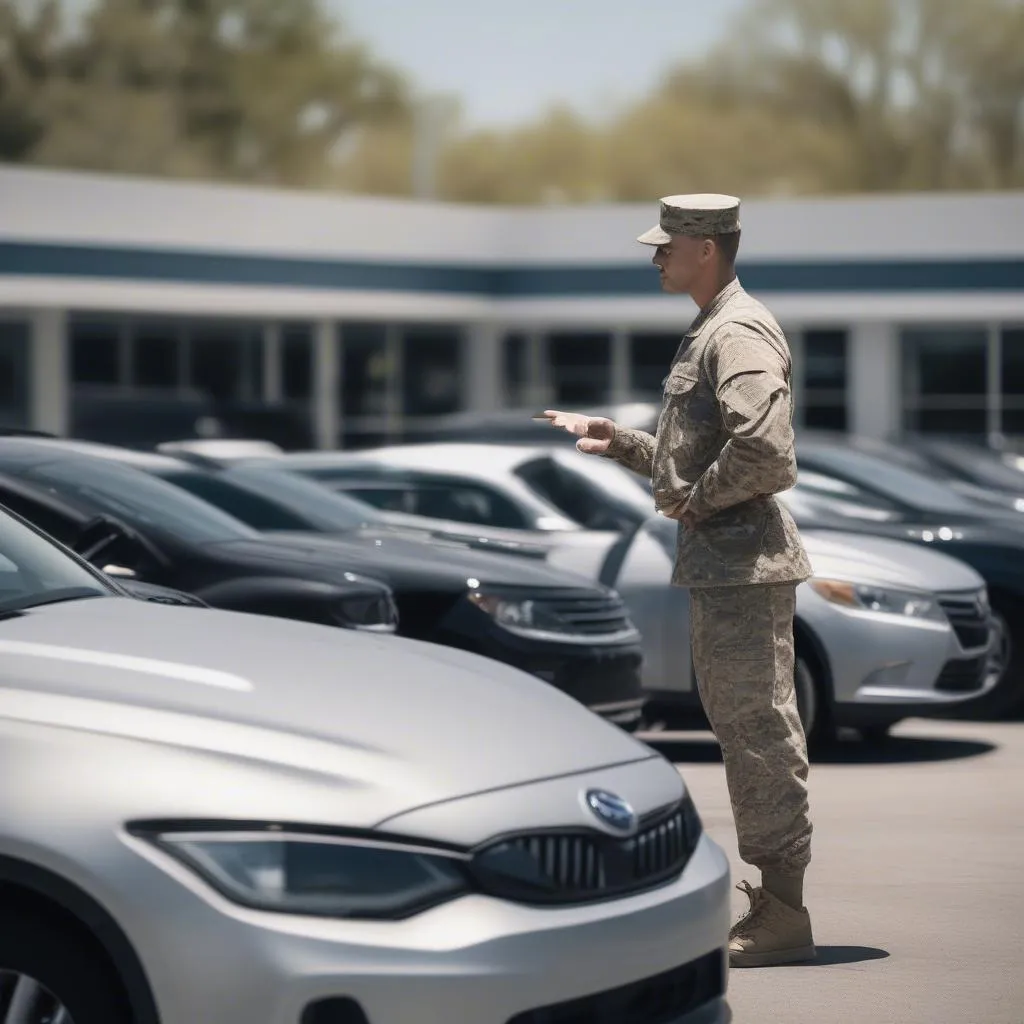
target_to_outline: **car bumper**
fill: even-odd
[[[870,709],[877,709],[882,718],[895,718],[938,712],[989,691],[999,680],[986,670],[989,650],[962,648],[954,629],[946,622],[850,610],[831,604],[807,588],[802,588],[798,600],[798,616],[815,638],[818,656],[826,662],[832,683],[833,705],[842,724],[855,724],[850,717],[881,721]]]
[[[341,1009],[358,1005],[369,1024],[569,1024],[581,1009],[599,1007],[632,1024],[668,1020],[643,1014],[657,993],[675,992],[679,1011],[670,1024],[701,1024],[722,1019],[725,978],[724,950],[729,923],[729,867],[723,852],[705,833],[682,875],[674,882],[640,895],[581,907],[542,910],[479,896],[466,897],[402,922],[349,922],[259,913],[228,903],[159,851],[129,836],[124,841],[136,849],[149,877],[146,901],[153,919],[135,944],[151,979],[163,1024],[215,1021],[220,1024],[330,1024],[363,1020],[358,1015],[342,1016]],[[675,986],[657,977],[676,971]]]

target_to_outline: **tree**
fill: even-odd
[[[479,131],[464,135],[453,142],[444,156],[441,169],[442,191],[444,195],[466,201],[526,203],[540,201],[592,201],[606,196],[605,149],[602,134],[566,107],[556,107],[535,124],[507,132]]]
[[[671,191],[733,191],[744,195],[797,194],[1020,186],[1024,177],[1024,1],[1015,0],[751,0],[714,52],[669,74],[654,92],[605,124],[588,126],[568,110],[513,132],[478,133],[455,141],[449,154],[448,190],[451,197],[481,201],[539,201],[553,188],[572,201],[605,196],[619,200],[642,200]]]
[[[355,127],[400,116],[408,101],[400,75],[377,62],[324,14],[315,0],[103,0],[99,0],[88,13],[78,36],[62,38],[40,99],[33,129],[11,157],[82,168],[266,182],[278,185],[320,185],[328,178],[338,140]]]
[[[55,0],[45,0],[37,4],[26,4],[13,0],[0,0],[0,160],[21,160],[27,158],[45,134],[47,121],[43,96],[57,70],[59,44],[58,40],[62,27],[59,3]]]

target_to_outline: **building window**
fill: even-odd
[[[663,396],[663,383],[682,341],[682,334],[677,333],[633,333],[630,339],[631,390],[634,401],[661,401]]]
[[[262,337],[254,326],[211,321],[192,324],[189,334],[189,381],[191,386],[206,393],[215,401],[258,401],[263,393]]]
[[[182,350],[183,343],[180,325],[173,323],[143,322],[134,326],[131,335],[130,381],[133,385],[142,388],[178,389],[181,382]]]
[[[840,329],[811,329],[803,332],[803,393],[799,397],[801,408],[801,421],[806,428],[845,432],[847,428],[847,390],[848,382],[847,359],[847,331]]]
[[[903,373],[904,426],[908,431],[917,432],[984,436],[987,432],[988,388],[988,331],[983,327],[959,328],[936,328],[907,329],[901,332]]]
[[[120,323],[116,321],[103,321],[87,319],[73,319],[69,326],[71,382],[76,385],[117,385],[123,383],[121,373],[122,362],[121,353],[123,331]]]
[[[312,396],[313,370],[313,355],[312,332],[308,326],[287,325],[281,331],[281,385],[283,397],[290,401],[307,402]]]
[[[457,328],[422,326],[411,326],[403,329],[402,338],[403,372],[402,376],[403,414],[408,417],[441,415],[458,411],[461,405],[459,384],[462,359],[462,332]]]
[[[511,408],[521,407],[528,402],[531,391],[529,356],[529,337],[522,333],[509,333],[503,338],[502,359],[502,378],[501,382],[504,402],[504,406]]]
[[[397,371],[388,352],[386,325],[378,323],[352,323],[344,323],[341,328],[343,359],[341,379],[342,409],[345,417],[385,416],[388,410],[388,396],[389,382]]]
[[[23,321],[0,321],[0,426],[8,428],[23,428],[28,426],[30,418],[29,397],[30,392],[29,373],[30,326]]]
[[[584,406],[605,404],[611,400],[611,336],[606,333],[567,333],[554,333],[549,336],[549,352],[551,379],[555,405],[560,406]]]
[[[1016,436],[1024,435],[1024,326],[1003,327],[999,335],[1002,421],[1001,430],[1005,435]]]

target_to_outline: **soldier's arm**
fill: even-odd
[[[626,428],[617,425],[613,438],[603,455],[617,462],[636,473],[648,478],[652,477],[653,459],[655,439],[652,435],[638,429]]]
[[[709,374],[720,404],[723,422],[730,436],[718,457],[695,483],[685,506],[698,520],[761,495],[778,493],[795,485],[797,473],[792,425],[792,398],[783,357],[762,337],[751,329],[728,324],[711,340],[707,353]]]

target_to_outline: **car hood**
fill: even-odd
[[[398,590],[405,585],[425,583],[433,587],[464,593],[469,579],[476,579],[479,585],[497,585],[541,588],[594,587],[591,581],[547,566],[543,561],[477,551],[460,544],[439,539],[428,543],[390,535],[385,531],[365,535],[355,534],[274,533],[271,541],[236,541],[222,546],[251,561],[271,562],[277,566],[290,563],[312,572],[323,572],[338,566],[379,579]]]
[[[803,530],[801,534],[816,577],[836,578],[885,586],[899,586],[936,592],[978,589],[984,585],[984,580],[977,572],[954,557],[900,540],[838,531]]]
[[[0,717],[5,737],[38,738],[38,726],[55,727],[63,737],[87,735],[101,744],[91,752],[102,761],[118,756],[117,738],[150,746],[150,771],[123,784],[165,791],[170,782],[157,767],[167,751],[194,756],[193,774],[202,776],[211,793],[223,782],[216,769],[251,783],[265,778],[268,791],[284,776],[312,784],[330,809],[349,826],[369,827],[393,815],[453,798],[657,756],[650,749],[546,683],[499,663],[441,646],[212,609],[163,607],[112,596],[41,607],[0,622]],[[179,803],[234,817],[260,808],[260,785],[227,787],[230,807],[212,806],[203,792],[180,794]]]

